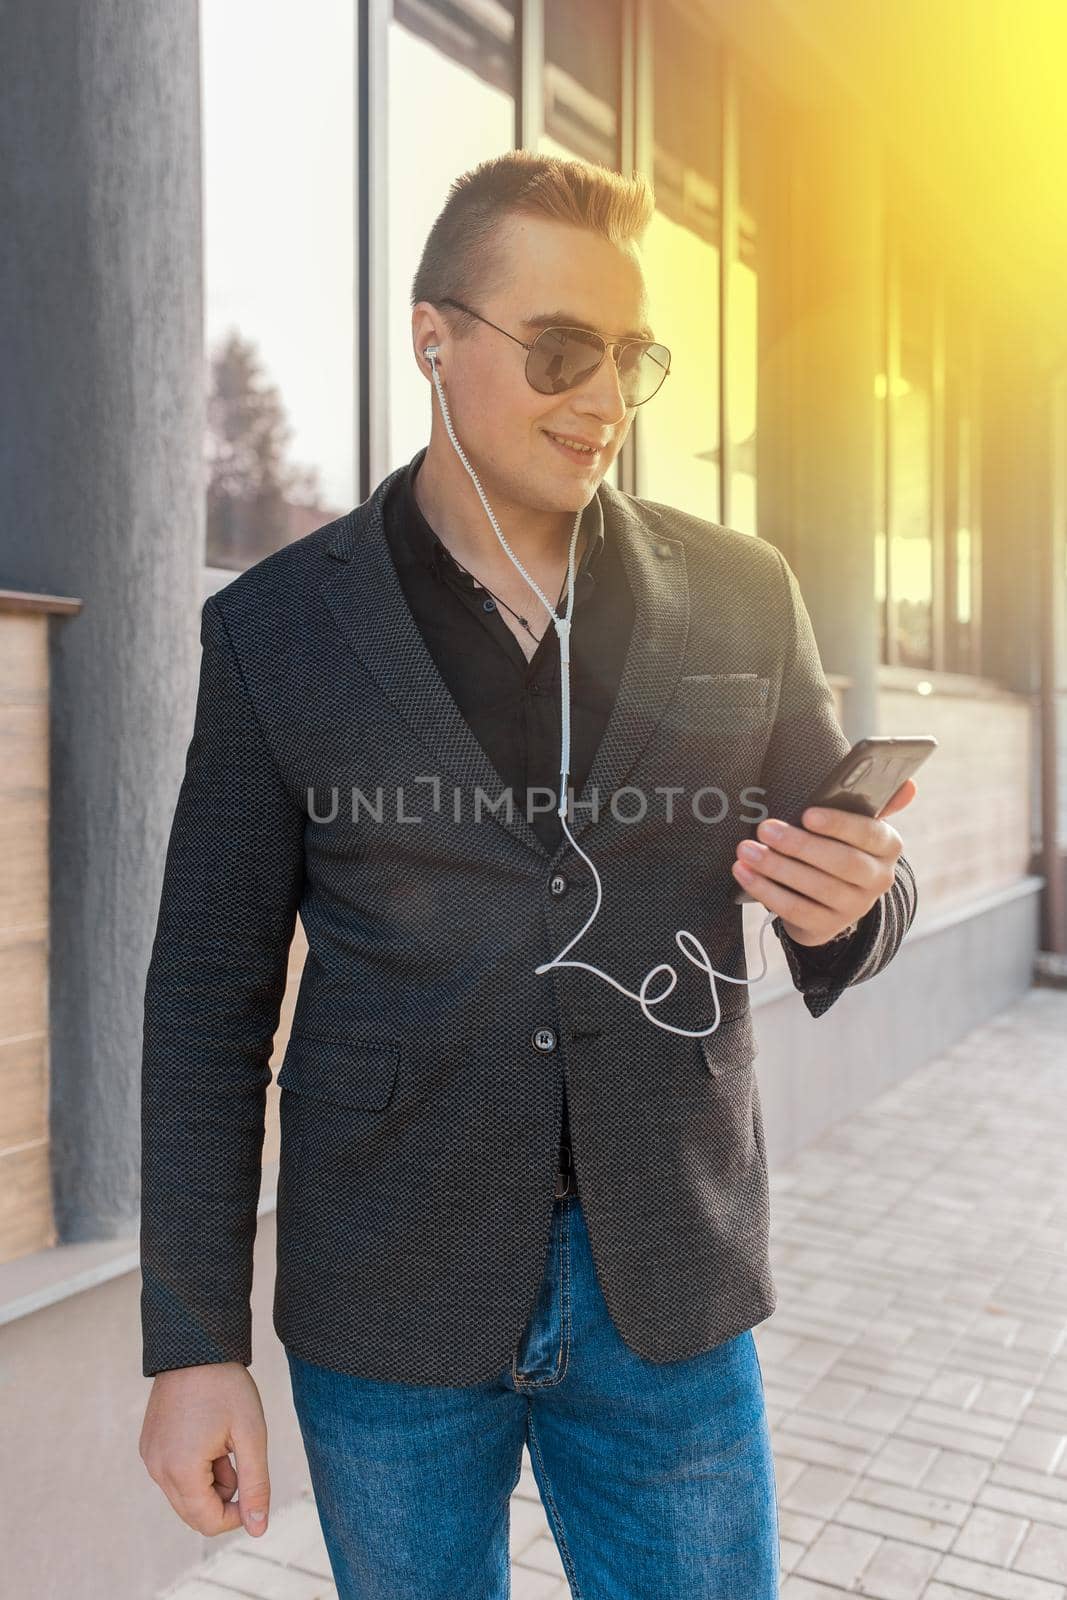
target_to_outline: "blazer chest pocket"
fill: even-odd
[[[398,1071],[401,1049],[399,1042],[354,1040],[340,1037],[300,1033],[290,1036],[277,1082],[281,1089],[359,1110],[383,1110],[392,1099]]]
[[[766,719],[770,685],[769,677],[748,673],[690,674],[680,677],[665,716],[674,726],[722,734],[750,731],[759,728]]]

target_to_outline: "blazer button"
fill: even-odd
[[[671,545],[663,543],[659,543],[655,545],[655,553],[662,558],[668,558],[671,554]]]
[[[532,1036],[532,1042],[537,1049],[543,1052],[549,1052],[555,1049],[557,1041],[555,1031],[547,1026],[536,1029]]]
[[[557,897],[561,896],[566,892],[568,885],[568,879],[561,873],[555,873],[550,880],[550,891],[553,896]]]

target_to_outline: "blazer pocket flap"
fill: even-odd
[[[326,1100],[355,1109],[383,1110],[391,1099],[399,1067],[400,1045],[393,1041],[370,1042],[300,1033],[290,1037],[277,1081],[280,1088]]]
[[[731,1020],[722,1019],[715,1030],[699,1039],[707,1071],[713,1076],[720,1076],[750,1065],[758,1053],[758,1045],[755,1037],[751,1010]]]

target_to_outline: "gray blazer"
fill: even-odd
[[[275,1332],[296,1355],[347,1373],[412,1383],[475,1385],[505,1368],[532,1312],[549,1241],[564,1077],[580,1191],[600,1286],[621,1336],[637,1354],[659,1363],[697,1355],[768,1317],[777,1300],[768,1260],[768,1180],[748,988],[720,982],[721,1026],[703,1040],[666,1031],[599,976],[564,965],[535,974],[589,918],[596,885],[568,839],[550,856],[460,716],[408,609],[384,539],[380,506],[398,468],[356,509],[253,565],[205,602],[196,717],[170,836],[144,1003],[141,1230],[143,1373],[225,1359],[251,1363],[250,1294],[267,1083],[297,912],[309,945],[281,1073]],[[618,541],[635,600],[635,621],[616,701],[571,827],[602,875],[601,911],[567,959],[590,962],[635,991],[653,965],[671,962],[679,982],[653,1013],[680,1028],[703,1029],[715,1019],[707,978],[677,948],[675,929],[692,931],[721,972],[746,975],[740,909],[732,903],[735,844],[765,812],[796,820],[815,784],[847,748],[795,576],[773,545],[600,483],[597,494],[606,537]],[[816,975],[776,922],[795,982],[813,1016],[890,962],[916,910],[914,873],[901,856],[894,885],[863,920],[830,978]]]

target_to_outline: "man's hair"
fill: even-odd
[[[655,210],[654,193],[647,179],[635,170],[629,178],[601,165],[516,149],[482,162],[453,180],[444,205],[429,232],[412,285],[411,307],[423,300],[439,306],[446,296],[475,305],[501,288],[506,270],[500,225],[516,215],[543,216],[592,231],[621,247],[639,244]],[[447,306],[442,310],[454,334],[461,338],[478,327],[476,319]]]

